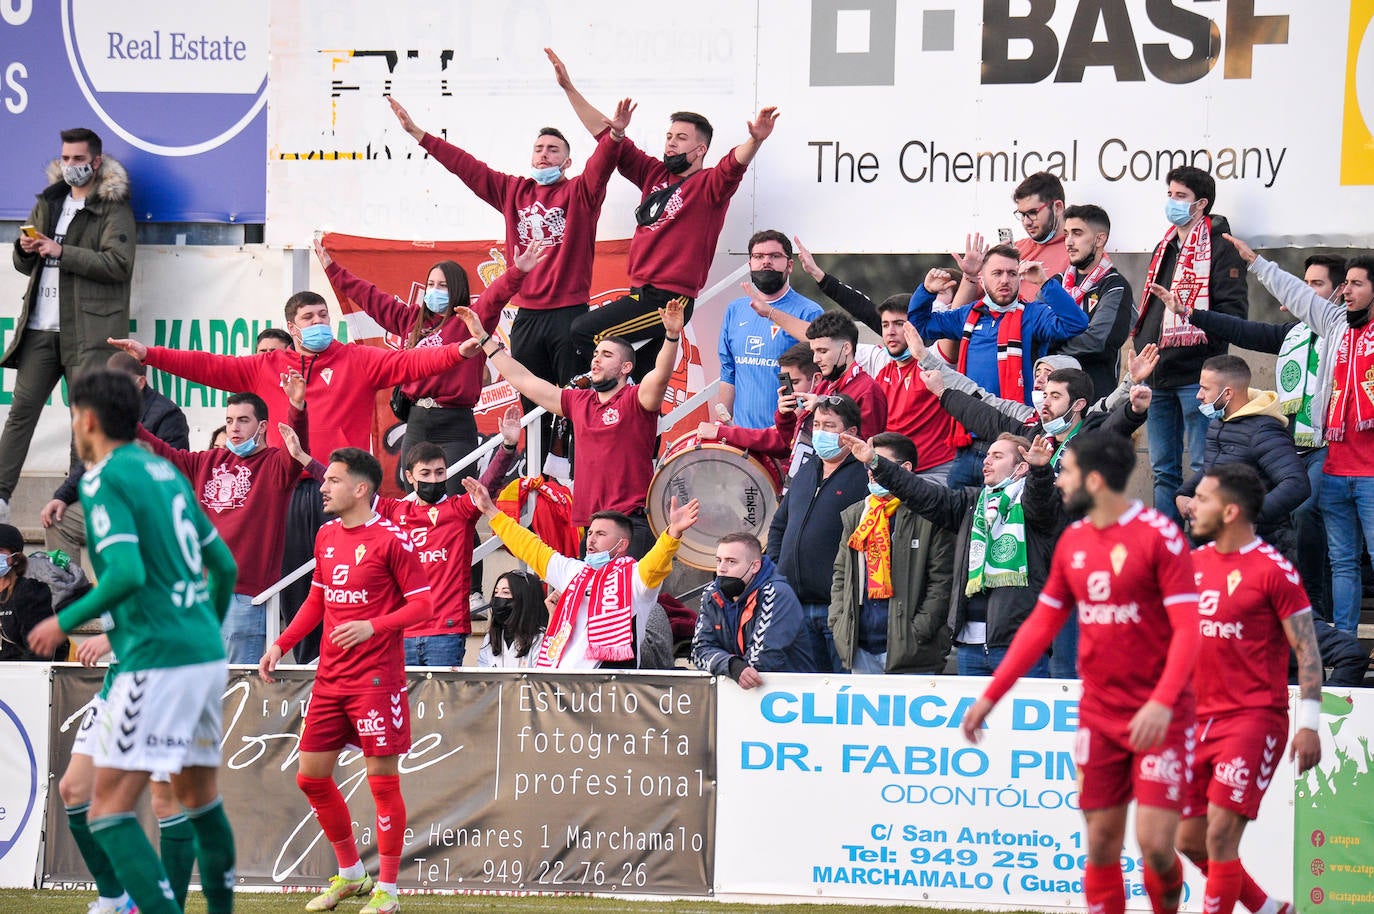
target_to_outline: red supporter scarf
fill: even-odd
[[[1210,296],[1211,242],[1211,217],[1203,217],[1181,242],[1178,258],[1169,288],[1184,306],[1192,311],[1205,311],[1209,309]],[[1187,321],[1187,315],[1178,315],[1166,308],[1163,313],[1159,349],[1199,345],[1207,343],[1207,334]],[[1149,284],[1156,282],[1160,262],[1170,239],[1179,231],[1171,225],[1152,257],[1139,310],[1140,316],[1136,329],[1144,319],[1151,296]]]
[[[536,664],[540,668],[556,667],[570,639],[577,609],[585,594],[589,594],[586,623],[589,658],[601,661],[621,661],[633,658],[633,592],[631,575],[636,564],[633,558],[622,556],[597,570],[587,564],[566,586],[550,619]]]
[[[1345,440],[1348,430],[1346,424],[1350,403],[1354,406],[1355,428],[1358,432],[1374,428],[1374,322],[1363,328],[1348,328],[1341,339],[1333,372],[1333,381],[1325,433],[1328,441],[1337,442]]]
[[[1104,255],[1098,265],[1091,270],[1081,284],[1078,281],[1078,270],[1071,265],[1065,272],[1062,278],[1062,286],[1071,296],[1079,307],[1091,315],[1092,307],[1084,307],[1084,302],[1088,294],[1099,285],[1102,280],[1113,268],[1113,264],[1109,257]]]
[[[1009,311],[999,312],[992,310],[985,299],[979,299],[970,309],[962,331],[958,352],[957,371],[967,375],[967,358],[971,337],[982,315],[987,313],[997,322],[998,332],[997,362],[1000,389],[996,394],[1005,399],[1025,402],[1024,386],[1022,334],[1023,303],[1019,302]],[[973,438],[957,421],[951,419],[950,444],[956,448],[968,446]]]

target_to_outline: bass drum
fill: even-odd
[[[765,543],[770,522],[778,505],[782,486],[781,472],[773,461],[723,443],[711,441],[703,442],[694,433],[674,441],[660,461],[647,493],[646,508],[648,519],[656,535],[668,526],[671,499],[675,497],[681,505],[695,497],[700,503],[699,520],[685,535],[677,557],[694,568],[715,572],[715,550],[719,539],[729,533],[749,532]]]

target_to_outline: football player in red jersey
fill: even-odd
[[[1323,671],[1309,601],[1297,570],[1255,532],[1254,521],[1259,514],[1267,491],[1255,470],[1246,463],[1218,464],[1202,478],[1195,493],[1193,534],[1211,541],[1194,552],[1201,641],[1194,678],[1197,701],[1197,746],[1177,837],[1178,848],[1207,874],[1203,909],[1211,914],[1230,914],[1238,899],[1249,909],[1266,914],[1292,910],[1291,904],[1270,899],[1243,868],[1238,846],[1247,824],[1258,816],[1259,806],[1281,756],[1289,727],[1287,675],[1290,645],[1297,654],[1301,699],[1291,753],[1301,773],[1318,763],[1322,752],[1317,732]]]
[[[382,478],[381,466],[373,455],[354,447],[333,451],[321,487],[325,513],[335,518],[320,529],[316,539],[316,565],[309,597],[285,632],[270,646],[259,664],[259,675],[267,681],[286,650],[323,621],[325,636],[302,738],[297,779],[338,858],[340,869],[325,892],[306,904],[307,911],[332,910],[342,898],[365,894],[373,885],[358,856],[348,807],[332,776],[340,750],[349,745],[361,747],[375,804],[380,867],[376,887],[362,914],[391,914],[399,909],[396,885],[407,817],[399,783],[399,758],[410,749],[410,720],[404,664],[403,634],[407,627],[429,618],[434,613],[429,584],[409,536],[374,511],[373,500]]]
[[[1087,515],[1066,529],[1055,550],[1049,577],[1031,616],[1023,624],[988,688],[963,718],[963,735],[975,742],[991,708],[1048,647],[1070,612],[1076,612],[1080,626],[1079,667],[1083,685],[1075,753],[1088,841],[1084,888],[1090,914],[1122,914],[1126,904],[1120,861],[1130,801],[1136,801],[1136,837],[1144,858],[1144,884],[1156,914],[1177,912],[1184,873],[1174,848],[1194,716],[1194,700],[1190,683],[1198,646],[1197,601],[1190,553],[1183,535],[1171,521],[1124,494],[1136,457],[1131,440],[1111,433],[1091,432],[1076,436],[1066,444],[1056,484],[1069,511]],[[1049,441],[1040,437],[1031,450],[1049,451]]]

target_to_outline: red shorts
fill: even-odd
[[[394,691],[365,691],[349,694],[312,694],[305,716],[300,746],[301,752],[334,752],[347,748],[360,748],[363,755],[376,757],[401,755],[409,751],[411,744],[410,719],[407,690]]]
[[[1184,799],[1186,780],[1190,768],[1194,728],[1190,717],[1183,722],[1171,724],[1162,744],[1141,754],[1131,748],[1129,740],[1129,721],[1117,724],[1094,721],[1081,723],[1075,739],[1075,760],[1078,770],[1079,807],[1086,811],[1109,808],[1125,804],[1134,799],[1139,805],[1179,811]]]
[[[1286,712],[1269,709],[1237,713],[1199,722],[1197,731],[1199,736],[1183,810],[1183,817],[1206,816],[1208,803],[1230,810],[1248,819],[1255,819],[1276,767],[1281,760],[1286,746],[1288,727]]]

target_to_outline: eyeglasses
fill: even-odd
[[[783,263],[787,262],[791,259],[787,254],[779,252],[773,253],[751,253],[749,259],[751,263]]]
[[[1014,216],[1019,218],[1022,222],[1027,222],[1031,221],[1044,209],[1051,204],[1044,203],[1039,206],[1028,211],[1015,210],[1013,213]]]

